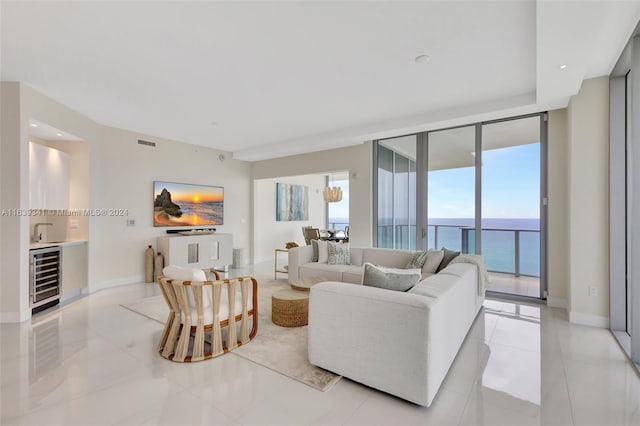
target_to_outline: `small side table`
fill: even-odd
[[[278,267],[278,256],[279,252],[288,253],[289,249],[284,249],[276,248],[275,251],[274,272],[274,279],[277,279],[277,273],[279,273],[288,274],[288,270],[286,265]]]
[[[272,296],[272,322],[277,325],[284,327],[298,327],[308,325],[308,315],[309,293],[304,291],[298,291],[290,289],[284,289],[276,292]]]

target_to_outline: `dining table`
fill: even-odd
[[[324,241],[341,242],[342,242],[348,239],[347,238],[343,232],[342,236],[338,236],[338,233],[342,231],[338,230],[332,230],[326,229],[328,230],[323,230],[323,232],[321,232],[321,237],[320,239]]]

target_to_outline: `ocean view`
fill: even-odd
[[[483,218],[482,251],[488,269],[494,272],[515,273],[517,267],[521,275],[539,276],[540,266],[540,219]],[[468,228],[469,252],[473,253],[475,245],[474,219],[464,218],[453,218],[451,219],[433,219],[429,220],[427,239],[429,248],[436,248],[436,228],[437,230],[437,248],[446,247],[451,250],[462,251],[462,228]],[[415,225],[396,225],[396,246],[408,249],[415,247],[414,237],[415,233]],[[394,225],[379,225],[378,230],[378,247],[393,247],[392,237]],[[348,218],[329,218],[329,224],[335,229],[343,229],[348,222]],[[515,245],[516,233],[519,239],[519,262],[515,257]]]

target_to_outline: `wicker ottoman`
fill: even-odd
[[[277,292],[272,295],[272,320],[274,324],[285,327],[296,327],[303,326],[308,324],[308,312],[309,294],[308,292],[285,289]]]

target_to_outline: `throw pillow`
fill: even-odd
[[[400,269],[377,266],[370,263],[365,263],[362,284],[368,286],[403,292],[407,291],[416,285],[421,279],[421,269]]]
[[[444,255],[444,250],[438,250],[430,249],[427,253],[426,261],[422,267],[422,272],[431,274],[436,273],[441,262],[442,262]]]
[[[340,243],[328,242],[328,264],[335,265],[350,265],[350,259],[351,257],[350,252],[350,248],[348,243]]]
[[[326,241],[318,240],[317,245],[318,243],[318,263],[327,263],[328,261],[328,244]]]
[[[443,269],[449,264],[451,260],[460,255],[460,251],[454,251],[450,250],[443,246],[441,250],[445,253],[442,260],[437,270],[437,272],[439,272]]]
[[[313,248],[312,262],[318,262],[319,254],[318,244],[318,240],[311,240],[312,250]]]
[[[162,273],[166,278],[178,280],[183,281],[207,281],[206,275],[204,271],[200,269],[183,267],[174,265],[169,265],[163,269]]]
[[[176,266],[177,265],[170,265],[162,269],[162,273],[167,278],[175,280],[183,281],[200,282],[207,281],[206,273],[200,269]],[[206,285],[203,289],[203,307],[207,308],[211,306],[212,296],[212,288]],[[187,291],[187,295],[190,307],[195,307],[195,302],[191,291]]]
[[[421,251],[416,251],[412,256],[405,268],[406,269],[422,268],[424,266],[425,262],[427,259],[427,252]]]

